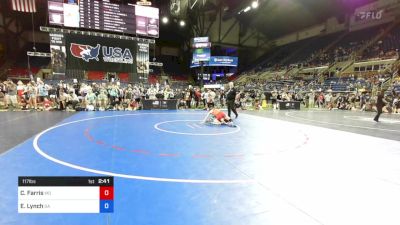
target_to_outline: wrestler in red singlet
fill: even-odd
[[[220,121],[226,117],[225,113],[217,109],[213,109],[212,112],[212,113],[218,121]]]

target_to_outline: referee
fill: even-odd
[[[381,91],[379,93],[378,91],[377,101],[376,103],[377,113],[374,119],[374,121],[379,122],[379,118],[382,113],[382,110],[385,104],[384,97],[384,93],[385,92]]]
[[[231,112],[232,110],[236,117],[237,119],[238,115],[238,114],[236,110],[235,104],[236,92],[236,88],[235,90],[233,82],[229,82],[229,90],[226,95],[227,104],[228,110],[228,115],[231,119]]]

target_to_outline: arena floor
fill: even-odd
[[[61,115],[49,120],[45,128],[38,127],[39,122],[23,123],[30,117],[17,119],[22,114],[16,114],[0,121],[8,129],[2,129],[0,137],[9,137],[13,134],[18,137],[7,142],[9,146],[17,146],[0,154],[0,174],[3,178],[0,187],[0,225],[48,225],[52,224],[69,225],[110,225],[114,224],[151,225],[155,224],[172,225],[254,225],[334,225],[375,224],[400,225],[400,115],[383,115],[380,123],[372,122],[373,113],[333,111],[280,111],[242,112],[236,121],[238,128],[205,126],[199,122],[205,115],[205,111],[141,111],[137,112],[87,112]],[[115,177],[114,214],[17,214],[17,176],[91,176],[110,175]],[[19,144],[23,136],[11,126],[17,121],[37,128],[31,130],[38,134]],[[52,123],[69,116],[56,125]]]

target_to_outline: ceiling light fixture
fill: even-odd
[[[253,1],[251,5],[252,8],[254,9],[258,8],[259,4],[258,1]]]
[[[170,21],[169,20],[168,17],[163,17],[162,20],[163,23],[166,24]]]

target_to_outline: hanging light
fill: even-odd
[[[162,20],[163,24],[167,24],[169,22],[169,18],[167,17],[163,17]]]
[[[258,1],[253,1],[251,5],[252,8],[254,9],[258,8],[259,4]]]

